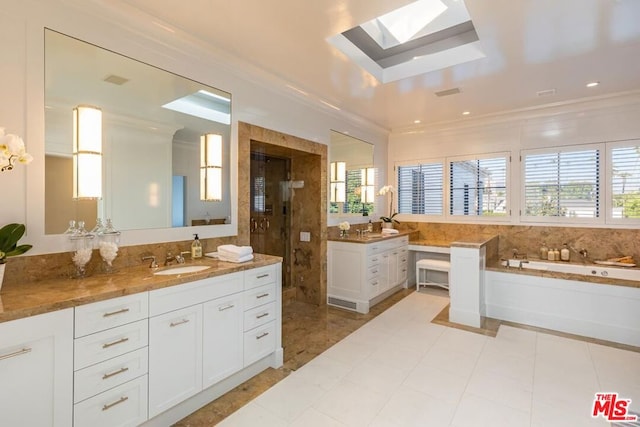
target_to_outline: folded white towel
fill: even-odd
[[[243,256],[254,253],[251,246],[240,246],[229,244],[227,245],[220,245],[217,250],[221,254],[223,253],[236,255],[237,256]]]
[[[400,232],[396,229],[386,228],[387,229],[382,229],[382,234],[397,234]]]
[[[234,257],[230,258],[226,257],[221,254],[219,254],[218,259],[222,261],[230,262],[235,263],[240,263],[249,261],[253,259],[254,255],[253,254],[249,254],[241,257]]]

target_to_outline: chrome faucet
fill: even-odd
[[[152,260],[149,266],[149,268],[158,268],[158,264],[157,264],[155,256],[151,255],[147,256],[143,256],[142,258],[142,261]]]
[[[185,262],[184,254],[185,255],[189,255],[192,253],[189,251],[183,251],[179,253],[181,254],[175,256],[175,260],[176,260],[178,264],[184,264]]]
[[[579,253],[582,257],[586,259],[587,257],[588,259],[588,253],[587,249],[583,248],[579,251]]]

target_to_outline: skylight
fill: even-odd
[[[466,8],[463,0],[419,0],[338,34],[328,39],[331,44],[372,75],[380,82],[385,83],[434,71],[440,70],[484,57],[477,33]]]
[[[405,43],[413,38],[430,23],[445,11],[448,7],[439,0],[421,0],[414,2],[376,18],[361,25],[361,27],[383,48],[390,48]]]
[[[162,107],[185,114],[228,125],[231,124],[230,99],[204,90],[199,91],[177,99],[162,106]]]

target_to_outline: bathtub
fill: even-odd
[[[502,262],[504,266],[542,271],[548,271],[573,274],[587,276],[596,276],[616,279],[640,281],[640,268],[628,267],[616,267],[594,264],[580,264],[561,262],[551,262],[531,260],[510,259]]]

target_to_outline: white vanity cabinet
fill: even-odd
[[[123,427],[136,426],[147,420],[148,328],[148,292],[131,295],[80,306],[75,308],[74,372],[73,376],[74,384],[74,427]]]
[[[1,323],[0,324],[0,426],[44,426],[67,427],[72,425],[72,378],[71,374],[73,367],[73,308]]]
[[[367,313],[370,307],[393,293],[402,287],[406,287],[408,267],[408,236],[403,236],[386,238],[369,242],[328,241],[328,304],[356,311],[362,313]]]
[[[215,378],[209,358],[213,350],[222,353],[218,358],[227,359],[231,350],[222,345],[215,346],[216,337],[208,334],[215,330],[211,311],[217,299],[241,293],[243,289],[243,274],[239,272],[222,276],[209,278],[150,292],[150,321],[149,325],[150,341],[149,364],[149,417],[152,418],[203,390],[203,360],[207,360],[207,379]],[[203,314],[206,310],[208,316],[206,324],[207,336],[203,336],[204,325]],[[207,353],[203,353],[205,340]]]

